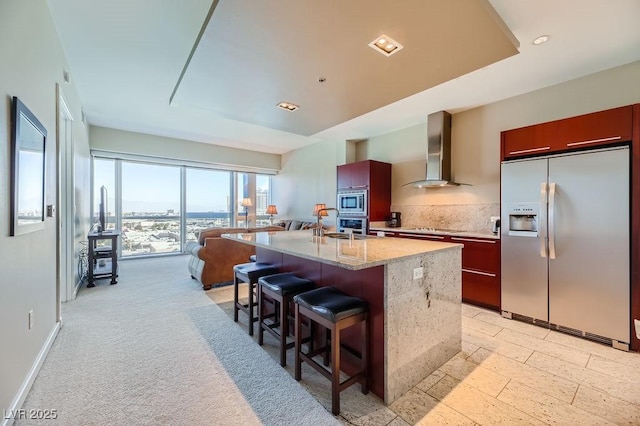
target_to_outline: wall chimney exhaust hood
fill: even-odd
[[[448,186],[467,185],[451,181],[451,115],[444,110],[428,115],[427,122],[427,152],[426,179],[405,184],[404,186],[410,185],[417,188],[436,188]]]

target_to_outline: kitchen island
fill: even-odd
[[[332,286],[347,294],[367,300],[369,304],[370,361],[369,384],[371,391],[390,404],[434,371],[461,350],[461,244],[456,244],[381,237],[359,237],[355,240],[312,235],[312,230],[283,232],[262,232],[246,234],[224,234],[224,238],[256,246],[257,261],[271,263],[283,272],[291,272],[314,281],[319,286]],[[358,348],[360,337],[357,330],[345,330],[344,341],[352,343],[354,349]],[[345,371],[349,374],[350,366],[346,362]]]

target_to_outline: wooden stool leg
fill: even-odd
[[[332,330],[331,339],[331,371],[332,375],[331,379],[332,403],[332,413],[335,415],[339,415],[340,411],[340,332],[337,327]]]
[[[285,296],[283,296],[279,303],[280,307],[279,311],[280,331],[280,365],[285,368],[286,365],[286,340],[289,333],[288,314],[288,298]]]
[[[361,382],[361,389],[362,393],[366,395],[369,392],[367,379],[368,375],[368,346],[369,342],[368,323],[368,313],[365,313],[364,319],[361,323],[362,342],[361,355],[362,368],[363,372],[363,376]]]
[[[296,381],[301,381],[301,359],[300,355],[301,347],[302,336],[301,329],[301,320],[299,310],[299,306],[296,302],[294,310],[295,321],[294,323],[295,343],[295,370],[294,377]]]
[[[263,307],[263,299],[264,295],[262,293],[262,287],[259,282],[257,285],[258,303],[258,343],[261,347],[263,345],[264,335],[264,330],[262,326],[264,318]]]
[[[254,319],[254,293],[253,295],[254,287],[255,283],[250,282],[248,285],[249,295],[248,293],[249,298],[248,303],[248,313],[249,319],[248,332],[250,336],[253,336],[253,331],[254,325],[253,327]]]
[[[239,299],[238,290],[239,284],[238,277],[234,275],[234,322],[238,322],[238,305]]]
[[[329,358],[329,348],[327,343],[332,336],[330,334],[328,329],[323,327],[322,328],[322,332],[321,337],[326,349],[325,350],[323,354],[323,365],[325,366],[329,366],[330,359]]]

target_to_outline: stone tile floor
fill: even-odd
[[[503,318],[498,313],[463,304],[462,351],[388,407],[373,394],[362,395],[357,384],[342,392],[340,421],[347,425],[479,425],[512,424],[604,425],[609,424],[640,425],[640,354],[623,352],[603,345],[535,326]],[[331,406],[329,381],[307,366],[303,371],[302,385],[329,411]],[[213,288],[207,294],[232,317],[233,286]],[[266,333],[264,349],[277,359],[278,355],[275,339]],[[293,350],[289,350],[286,370],[293,374]],[[240,312],[240,327],[247,330],[247,316]]]

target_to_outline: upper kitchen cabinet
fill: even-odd
[[[337,167],[337,183],[338,189],[365,189],[369,186],[370,182],[371,168],[370,164],[372,160],[358,162],[345,164]]]
[[[562,152],[613,144],[620,142],[630,141],[632,137],[632,105],[612,109],[525,127],[501,132],[501,148],[502,160],[506,160],[556,152]]]
[[[569,149],[609,144],[619,142],[630,141],[632,137],[632,105],[574,117],[558,121],[558,142],[559,148],[564,150]]]
[[[370,221],[379,221],[386,220],[390,214],[391,196],[391,164],[372,160],[363,161],[337,166],[337,191],[368,190],[368,198],[367,215]]]
[[[543,154],[551,152],[556,148],[553,144],[557,141],[557,122],[550,122],[502,132],[502,159],[516,158],[538,154]]]

